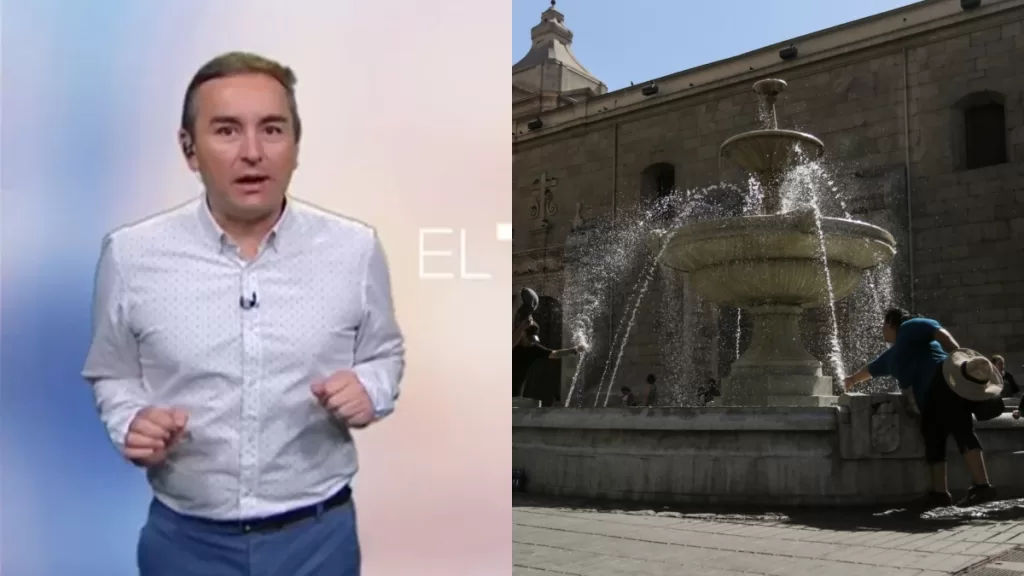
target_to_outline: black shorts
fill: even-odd
[[[952,436],[961,454],[971,450],[980,450],[982,447],[975,431],[975,424],[970,402],[955,394],[944,380],[941,366],[938,366],[930,384],[929,392],[926,404],[921,411],[921,430],[925,444],[926,460],[930,463],[944,462],[946,457],[947,438]]]

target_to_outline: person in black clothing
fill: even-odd
[[[512,352],[512,393],[514,397],[520,396],[538,400],[546,407],[561,399],[561,391],[557,387],[545,386],[529,386],[527,380],[530,370],[536,362],[551,359],[556,359],[583,352],[585,347],[570,348],[557,350],[551,350],[540,344],[539,339],[539,326],[529,317],[521,323],[522,331],[519,326],[513,334],[514,338],[519,333],[518,341],[514,346]]]
[[[992,363],[1002,376],[1003,382],[1003,387],[1001,393],[1001,398],[1012,398],[1020,394],[1021,390],[1012,374],[1005,370],[1005,359],[999,355],[993,355],[991,358]]]
[[[646,381],[647,385],[642,405],[649,407],[655,405],[657,396],[656,377],[653,373],[647,375]]]

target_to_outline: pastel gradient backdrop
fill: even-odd
[[[511,160],[508,130],[508,52],[511,41],[510,2],[457,0],[326,1],[204,0],[5,0],[2,27],[2,343],[0,365],[0,519],[2,526],[0,572],[5,576],[128,576],[134,574],[135,544],[150,495],[141,472],[122,462],[105,438],[87,386],[78,376],[88,343],[92,276],[101,236],[110,229],[179,203],[197,194],[199,185],[181,160],[175,138],[183,91],[192,73],[211,56],[233,49],[254,50],[293,66],[298,76],[298,100],[306,129],[293,194],[377,225],[389,254],[399,318],[408,338],[408,372],[396,415],[357,436],[362,469],[355,483],[367,575],[507,575],[511,565],[509,473],[511,426],[506,384],[510,368],[508,322],[511,244],[496,240],[496,222],[511,220]],[[420,227],[454,227],[456,236],[432,238],[430,250],[458,249],[458,228],[467,228],[469,271],[493,273],[491,281],[427,281],[417,277]],[[428,261],[431,270],[458,272],[458,259]]]

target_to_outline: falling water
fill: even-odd
[[[662,245],[656,255],[647,266],[642,277],[641,283],[632,307],[628,316],[628,322],[621,340],[612,371],[608,381],[608,389],[605,395],[604,406],[608,405],[615,378],[625,350],[625,346],[631,331],[635,324],[636,315],[647,293],[654,272],[660,261],[661,257],[671,238],[671,233],[664,240]],[[600,393],[599,387],[598,398]]]
[[[637,211],[619,215],[617,219],[597,219],[589,224],[589,232],[572,236],[566,250],[567,261],[564,312],[564,319],[569,324],[573,346],[584,345],[590,352],[580,356],[566,402],[567,406],[584,402],[585,386],[579,382],[585,373],[587,364],[595,359],[593,352],[596,346],[594,323],[607,309],[608,296],[617,291],[617,282],[626,275],[644,247],[644,240],[662,205],[640,207]]]
[[[847,359],[859,366],[865,364],[886,350],[887,346],[879,335],[885,312],[893,303],[892,271],[888,266],[877,266],[865,272],[863,282],[856,292],[848,299],[852,324],[848,332],[849,344],[847,354]],[[860,385],[859,391],[868,393],[877,392],[893,392],[897,388],[894,380],[887,377],[873,379]]]
[[[658,271],[657,276],[663,300],[658,314],[661,324],[658,335],[666,378],[664,386],[667,395],[658,397],[667,399],[674,406],[683,406],[684,388],[688,382],[693,362],[688,349],[692,341],[692,322],[684,277],[670,268],[662,267]]]
[[[839,329],[835,309],[835,296],[828,261],[825,239],[822,226],[821,214],[815,201],[812,206],[819,243],[819,249],[826,281],[828,296],[829,322],[829,336],[831,348],[829,358],[833,368],[836,380],[841,381],[846,377],[846,371],[842,359],[842,350],[839,339]]]
[[[831,192],[830,197],[837,196],[838,188],[826,167],[821,161],[805,162],[792,170],[783,185],[783,211],[796,210],[803,206],[813,214],[815,231],[818,239],[818,251],[826,281],[828,316],[829,362],[832,366],[834,379],[839,382],[847,375],[842,357],[843,353],[836,311],[835,293],[828,261],[828,255],[822,223],[822,190],[826,188]]]
[[[585,335],[581,335],[578,339],[574,333],[573,341],[575,345],[584,347],[586,350],[578,355],[577,360],[576,368],[564,403],[565,407],[569,408],[578,381],[582,372],[590,349],[590,344],[585,340]]]

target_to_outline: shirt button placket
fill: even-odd
[[[249,265],[242,270],[242,294],[249,298],[256,297],[256,305],[242,312],[243,367],[242,372],[243,378],[241,390],[242,413],[241,432],[241,504],[243,517],[252,515],[246,511],[255,505],[254,501],[258,483],[258,450],[259,434],[258,429],[260,405],[259,400],[259,381],[262,368],[259,328],[260,312],[257,278]]]

